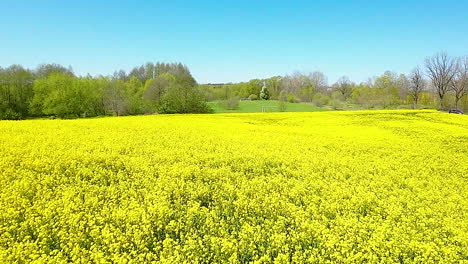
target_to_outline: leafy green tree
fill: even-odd
[[[249,95],[248,99],[252,101],[258,100],[258,96],[256,94],[252,94],[250,95]]]
[[[125,88],[125,81],[116,79],[118,80],[107,81],[103,88],[103,99],[102,97],[104,108],[106,113],[109,113],[116,116],[119,116],[127,114],[127,100]]]
[[[261,80],[257,79],[253,79],[255,80],[250,80],[250,81],[246,83],[242,83],[240,89],[240,97],[247,97],[252,94],[257,94],[258,96],[260,89],[261,91],[262,85]]]
[[[375,89],[374,94],[380,105],[384,108],[386,108],[400,104],[400,91],[399,87],[397,83],[397,78],[395,73],[388,71],[387,70],[384,74],[376,79],[373,88]]]
[[[262,98],[264,100],[269,100],[270,96],[270,94],[267,87],[266,86],[265,84],[262,88],[262,89],[260,93],[260,98]]]
[[[282,112],[286,111],[287,102],[288,96],[287,92],[284,90],[282,90],[279,95],[278,97],[279,103],[279,110]]]
[[[144,87],[140,80],[134,76],[132,76],[129,81],[124,84],[127,109],[128,114],[133,115],[140,114],[144,113],[144,106],[142,98],[143,98]]]
[[[198,85],[197,88],[202,94],[206,101],[214,101],[218,99],[216,92],[216,87],[212,85],[208,84],[200,84],[202,85]]]
[[[29,115],[29,105],[33,95],[32,85],[33,81],[33,77],[32,72],[19,65],[13,65],[5,69],[0,69],[0,119],[23,119]]]
[[[128,76],[128,78],[134,77],[138,79],[141,83],[144,83],[150,79],[154,78],[157,73],[156,65],[150,62],[149,62],[144,65],[137,67],[133,68],[130,72]]]
[[[120,71],[115,71],[112,76],[112,80],[127,81],[128,81],[129,77],[125,71],[123,70],[118,70]]]
[[[273,98],[277,98],[279,95],[281,91],[282,81],[282,77],[280,76],[275,76],[265,80],[267,84],[268,87],[270,87],[271,97]]]
[[[31,105],[36,114],[54,115],[63,118],[82,117],[97,115],[96,106],[101,97],[99,91],[96,90],[92,80],[77,78],[67,75],[54,73],[43,79],[36,80],[33,87],[34,95]]]
[[[95,78],[88,78],[84,79],[88,84],[89,88],[88,92],[89,92],[88,96],[93,99],[90,102],[90,106],[91,110],[90,115],[106,115],[107,113],[105,105],[104,94],[105,91],[111,81],[107,78],[102,76]]]
[[[162,73],[153,79],[149,79],[145,84],[144,93],[143,97],[147,105],[147,109],[153,112],[158,110],[162,100],[171,83],[175,82],[175,76],[171,74],[167,73]]]
[[[315,105],[320,107],[327,104],[330,100],[330,99],[327,95],[320,93],[316,93],[314,96],[312,101]]]
[[[300,93],[300,97],[301,97],[303,101],[310,102],[311,102],[315,92],[315,88],[312,84],[308,84],[302,87],[301,88]]]
[[[41,79],[46,78],[52,74],[61,74],[71,76],[75,76],[71,67],[67,68],[61,65],[57,64],[41,64],[36,68],[35,73],[35,78],[37,79]]]
[[[203,96],[197,89],[195,85],[190,85],[191,82],[187,82],[187,78],[177,76],[173,76],[173,78],[168,78],[169,82],[166,90],[163,96],[158,110],[162,113],[203,113],[210,112],[210,109],[204,100]]]

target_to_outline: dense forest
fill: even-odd
[[[111,76],[76,76],[72,69],[55,64],[43,64],[32,70],[16,64],[0,70],[0,119],[20,119],[43,116],[66,118],[88,117],[104,115],[131,115],[161,113],[208,113],[212,111],[206,101],[224,101],[234,107],[239,100],[277,100],[290,103],[303,102],[335,109],[346,109],[350,104],[359,109],[431,108],[445,110],[451,108],[467,110],[468,106],[467,94],[468,88],[468,57],[451,57],[444,53],[439,53],[426,59],[423,67],[417,67],[407,75],[388,71],[379,76],[358,84],[351,81],[345,75],[329,86],[326,75],[320,72],[304,73],[297,72],[287,76],[276,76],[266,79],[256,79],[246,82],[222,84],[198,84],[191,74],[187,66],[180,63],[147,63],[128,72],[121,70],[116,72]]]

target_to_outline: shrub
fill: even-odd
[[[314,96],[312,101],[315,105],[320,107],[324,105],[328,104],[328,103],[330,99],[329,97],[321,93],[316,93]]]
[[[338,91],[334,91],[331,95],[331,98],[335,100],[345,101],[345,99],[343,95]]]
[[[260,96],[263,100],[268,100],[270,99],[270,95],[269,91],[266,86],[263,86],[261,91]]]
[[[258,96],[256,94],[252,94],[248,96],[248,99],[252,101],[257,100],[258,100]]]
[[[6,109],[4,112],[0,112],[0,120],[4,119],[7,120],[18,120],[22,119],[22,117],[20,113],[13,111],[15,110],[10,109]]]
[[[282,90],[279,95],[278,97],[279,103],[279,110],[282,112],[286,111],[286,107],[287,95],[286,91]]]
[[[345,105],[343,102],[337,99],[331,99],[329,103],[329,104],[333,109],[338,110],[343,110]]]
[[[291,103],[297,103],[298,101],[295,95],[293,94],[289,94],[287,97],[287,101]]]
[[[239,108],[239,97],[231,97],[225,101],[225,108],[229,110],[234,110]]]

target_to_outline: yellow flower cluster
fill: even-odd
[[[468,117],[430,111],[358,111],[348,112],[188,115],[164,115],[65,120],[0,121],[0,262],[39,263],[316,263],[467,263],[468,256]]]

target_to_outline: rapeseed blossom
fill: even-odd
[[[41,263],[151,263],[461,263],[468,260],[468,117],[433,111],[358,111],[348,112],[188,115],[164,115],[65,120],[0,121],[0,262]]]

